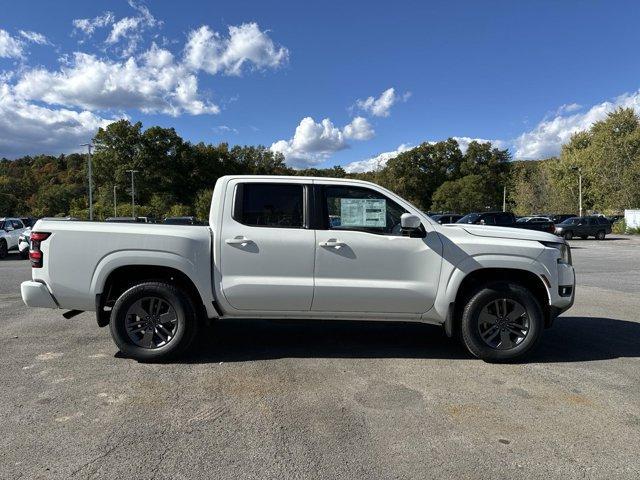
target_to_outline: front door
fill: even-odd
[[[323,225],[316,233],[315,286],[312,311],[420,314],[426,312],[434,303],[441,266],[441,241],[429,225],[425,225],[424,238],[411,238],[401,234],[400,216],[407,210],[381,192],[369,188],[337,185],[323,185],[320,197]]]
[[[282,311],[310,311],[313,294],[315,232],[308,228],[305,209],[308,187],[300,183],[281,181],[277,183],[248,181],[230,182],[227,189],[222,230],[220,264],[222,282],[221,286],[225,298],[232,307],[239,310]]]

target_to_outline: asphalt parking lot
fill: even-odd
[[[475,360],[437,328],[425,325],[343,322],[222,322],[203,331],[190,356],[170,365],[141,364],[119,356],[107,329],[99,329],[89,312],[67,321],[58,311],[25,309],[19,295],[19,283],[30,276],[29,264],[13,255],[0,264],[0,479],[81,478],[143,479],[252,478],[450,478],[507,479],[640,478],[640,237],[612,236],[604,242],[573,240],[573,257],[578,276],[577,303],[546,332],[541,348],[527,364],[494,365]]]

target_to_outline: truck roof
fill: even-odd
[[[300,176],[267,175],[226,175],[219,178],[219,180],[244,179],[260,179],[272,181],[280,179],[283,180],[292,180],[315,181],[332,181],[344,183],[357,183],[365,185],[375,185],[380,187],[372,182],[357,179],[328,177]]]

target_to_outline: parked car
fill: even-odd
[[[18,249],[19,237],[26,228],[22,221],[18,218],[6,217],[4,218],[0,218],[0,259],[5,258],[8,254],[9,251]]]
[[[481,212],[479,213],[471,213],[459,219],[456,223],[469,224],[474,224],[498,226],[517,228],[522,228],[541,231],[549,233],[554,233],[555,228],[552,222],[547,219],[543,221],[543,217],[524,217],[518,221],[513,213],[509,212]],[[540,219],[532,222],[527,221],[530,218]]]
[[[515,227],[522,228],[526,228],[536,230],[544,231],[550,233],[555,233],[555,226],[553,222],[550,218],[541,216],[531,216],[529,217],[522,217],[517,219]]]
[[[177,216],[173,217],[167,217],[163,220],[162,224],[179,225],[203,225],[203,222],[200,222],[196,217],[192,216]]]
[[[19,236],[18,244],[18,248],[20,255],[22,259],[29,259],[30,241],[31,228],[26,228]]]
[[[456,214],[451,214],[448,213],[444,214],[439,214],[431,215],[431,218],[435,221],[440,224],[450,224],[455,223],[463,217],[462,215]]]
[[[552,223],[556,224],[560,223],[570,218],[572,218],[576,216],[575,214],[554,214],[550,215],[546,215],[554,222]]]
[[[109,326],[114,341],[123,354],[139,360],[160,361],[187,349],[203,319],[284,318],[417,321],[443,326],[448,336],[460,337],[471,354],[489,361],[509,361],[529,354],[539,342],[544,328],[573,304],[575,278],[568,244],[554,235],[530,230],[463,224],[439,225],[403,198],[373,183],[350,179],[262,176],[223,176],[215,183],[208,227],[91,222],[37,222],[31,235],[32,280],[21,284],[22,299],[30,307],[68,308],[67,319],[81,311],[96,311],[98,326]],[[339,216],[339,226],[330,220]],[[76,261],[80,250],[83,262]]]
[[[26,228],[30,228],[31,227],[35,224],[38,219],[33,217],[21,217],[20,219],[23,223]]]
[[[589,236],[593,236],[599,240],[604,240],[607,234],[610,234],[612,230],[611,223],[605,217],[595,216],[586,216],[582,217],[572,217],[556,225],[555,231],[556,235],[560,236],[569,241],[576,236],[586,240]]]

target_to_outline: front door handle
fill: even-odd
[[[234,238],[225,239],[225,243],[229,245],[245,245],[251,243],[253,243],[253,241],[243,236],[238,236]]]
[[[346,246],[346,243],[343,242],[338,240],[333,240],[332,238],[332,240],[320,242],[318,246],[325,247],[339,247]]]

